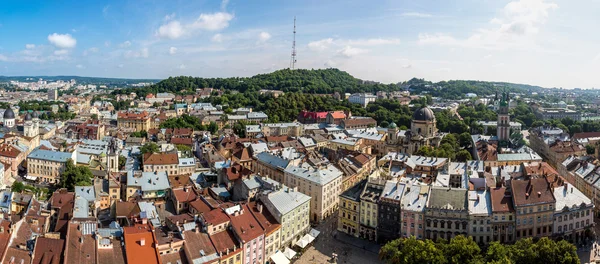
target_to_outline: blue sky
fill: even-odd
[[[600,34],[596,34],[600,24],[596,13],[600,8],[600,0],[578,1],[552,0],[439,0],[378,0],[278,1],[274,0],[248,1],[177,1],[25,1],[9,0],[0,2],[0,75],[70,75],[139,78],[164,78],[177,75],[212,77],[249,76],[288,67],[290,59],[293,17],[297,17],[297,34],[298,68],[340,68],[360,78],[385,82],[397,82],[416,77],[432,80],[469,79],[518,82],[553,87],[600,87]]]

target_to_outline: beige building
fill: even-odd
[[[513,202],[516,212],[516,240],[525,237],[538,237],[551,236],[553,232],[553,223],[556,201],[552,190],[549,184],[545,178],[539,178],[527,180],[512,180],[511,185]]]
[[[338,209],[339,196],[342,191],[342,172],[332,165],[328,165],[324,167],[317,168],[305,163],[299,166],[289,165],[284,172],[284,184],[292,188],[297,187],[298,191],[312,197],[312,204],[310,212],[310,219],[315,222],[319,222],[331,215]]]
[[[27,157],[27,170],[28,176],[38,177],[40,182],[47,183],[58,183],[62,174],[65,170],[66,164],[69,159],[73,159],[73,153],[52,151],[40,149],[34,149]]]
[[[364,188],[360,196],[360,237],[370,240],[377,241],[378,210],[378,202],[381,195],[385,186],[385,180],[376,178],[370,178]]]
[[[340,196],[340,203],[337,224],[338,222],[337,230],[353,236],[358,237],[360,228],[360,196],[366,184],[366,181],[363,181],[351,188],[343,192]]]
[[[179,174],[179,159],[177,153],[145,153],[143,159],[143,172],[165,172],[170,175],[174,175]]]
[[[259,199],[264,205],[264,206],[281,225],[280,232],[279,250],[285,247],[291,247],[309,231],[310,227],[309,211],[311,210],[311,197],[299,192],[294,188],[289,188],[285,186],[277,190],[264,194],[260,194]],[[269,244],[275,243],[272,240]]]
[[[262,124],[261,129],[264,136],[283,136],[285,135],[293,137],[298,137],[304,135],[304,125],[300,123],[296,122],[290,123],[274,123]]]
[[[148,112],[145,111],[141,112],[119,112],[117,118],[117,122],[118,128],[131,128],[136,130],[134,131],[143,131],[141,130],[147,131],[153,127],[153,123]]]

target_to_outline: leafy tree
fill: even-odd
[[[98,115],[96,114],[92,114],[90,118],[93,120],[98,120]]]
[[[246,137],[246,128],[247,122],[246,122],[242,120],[237,122],[233,125],[233,127],[234,133],[241,137]]]
[[[147,142],[140,148],[140,152],[143,154],[150,153],[155,153],[159,152],[159,147],[156,143],[152,142]]]
[[[459,134],[459,143],[461,147],[465,149],[469,149],[471,148],[472,140],[471,134],[467,132],[466,132]]]
[[[206,130],[206,126],[202,125],[200,119],[194,116],[190,116],[190,115],[185,114],[181,116],[174,118],[170,118],[164,121],[160,124],[160,128],[169,128],[173,129],[178,128],[189,128],[195,130]]]
[[[462,150],[461,150],[457,153],[456,154],[456,161],[460,162],[469,161],[467,160],[472,160],[472,156],[470,152],[468,150],[464,149]]]
[[[88,186],[92,184],[93,175],[89,167],[83,166],[76,166],[72,159],[68,159],[66,164],[65,169],[61,176],[60,187],[65,188],[70,191],[73,191],[75,186]]]
[[[205,129],[214,134],[215,133],[218,131],[218,125],[214,122],[211,121],[207,127],[207,129]]]
[[[25,185],[22,182],[16,181],[12,184],[11,189],[11,191],[14,192],[20,192],[24,190],[25,189]]]
[[[481,258],[480,254],[481,250],[477,244],[472,238],[459,235],[460,236],[453,237],[448,244],[444,243],[440,244],[445,255],[450,263],[473,263],[474,260],[478,260]]]
[[[436,247],[435,243],[430,240],[418,240],[413,236],[406,238],[402,238],[394,240],[388,243],[381,248],[379,254],[380,259],[387,263],[405,263],[409,264],[432,263],[447,263],[442,251]]]
[[[126,164],[127,158],[121,155],[120,155],[118,159],[119,169],[123,169],[124,168]]]

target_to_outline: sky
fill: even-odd
[[[293,36],[293,21],[296,16],[296,32],[297,68],[339,68],[358,78],[388,83],[405,81],[414,77],[435,81],[460,79],[515,82],[549,87],[580,88],[600,87],[600,20],[597,16],[600,0],[571,1],[565,0],[372,0],[305,0],[299,1],[277,0],[204,0],[134,1],[126,0],[104,1],[73,0],[57,1],[31,0],[5,0],[0,2],[0,75],[14,76],[49,75],[68,75],[129,78],[165,78],[178,75],[210,77],[250,76],[289,67]]]

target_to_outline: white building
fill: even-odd
[[[312,205],[310,209],[310,220],[318,222],[333,214],[337,209],[339,201],[339,195],[341,194],[342,178],[343,173],[331,164],[325,167],[317,168],[304,163],[299,166],[288,166],[284,172],[284,184],[292,188],[297,187],[298,191],[312,197]]]
[[[554,189],[554,194],[556,201],[554,216],[554,224],[553,231],[554,235],[563,237],[565,239],[572,242],[580,242],[585,236],[585,230],[592,227],[594,224],[593,214],[594,206],[591,200],[575,187],[568,184],[563,185]]]
[[[277,190],[266,194],[262,194],[259,198],[267,209],[281,225],[280,236],[281,243],[280,244],[282,248],[291,246],[309,231],[310,227],[309,211],[311,207],[311,197],[299,192],[294,188],[289,188],[285,186]]]
[[[370,103],[375,101],[378,98],[375,95],[366,93],[354,93],[356,94],[352,94],[348,99],[350,103],[357,103],[365,107]]]

